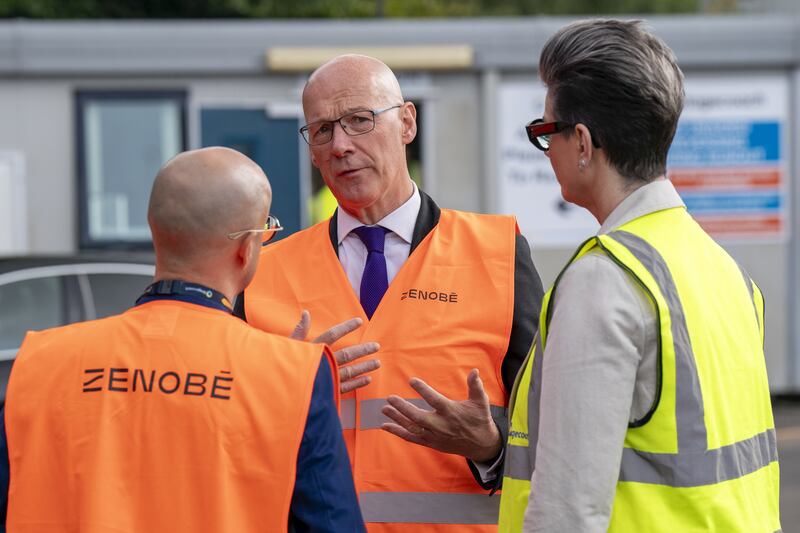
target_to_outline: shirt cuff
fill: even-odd
[[[482,482],[486,484],[490,484],[502,476],[503,458],[504,460],[505,447],[503,447],[493,462],[481,462],[469,461],[475,468]]]

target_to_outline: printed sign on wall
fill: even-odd
[[[687,76],[685,105],[668,159],[668,173],[691,213],[710,234],[721,241],[775,241],[787,239],[789,233],[788,142],[789,87],[787,78],[779,73],[735,76]],[[535,247],[573,248],[597,231],[598,223],[586,210],[565,202],[547,157],[528,142],[524,127],[527,122],[542,115],[546,90],[532,75],[530,81],[506,81],[498,89],[498,212],[515,214],[523,232]]]
[[[788,190],[788,138],[789,88],[786,76],[761,74],[735,77],[689,77],[686,81],[686,103],[668,159],[668,173],[691,213],[710,234],[721,240],[785,240],[789,233]]]
[[[562,247],[573,248],[597,232],[599,225],[588,211],[563,200],[560,189],[547,156],[528,141],[525,129],[527,123],[543,114],[546,90],[535,77],[531,76],[529,81],[503,82],[498,89],[498,212],[515,214],[521,230],[534,248],[551,247]]]

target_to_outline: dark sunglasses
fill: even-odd
[[[546,122],[541,118],[532,121],[526,125],[526,131],[529,141],[538,149],[545,152],[549,150],[551,137],[552,135],[557,134],[569,128],[574,127],[574,124],[560,121]],[[595,148],[600,148],[600,146],[592,135],[592,143]]]

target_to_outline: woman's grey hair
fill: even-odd
[[[589,128],[594,142],[603,148],[610,164],[626,179],[650,181],[666,173],[667,153],[675,133],[684,98],[683,77],[674,54],[664,42],[646,29],[642,21],[592,20],[572,23],[559,30],[544,46],[539,63],[540,77],[548,89],[554,119],[574,124],[581,123]],[[564,133],[568,135],[574,130],[568,129]]]

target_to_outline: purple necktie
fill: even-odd
[[[389,230],[379,226],[361,226],[353,230],[363,243],[368,252],[360,287],[360,302],[368,318],[371,318],[388,287],[388,281],[386,261],[384,251],[385,235]]]

